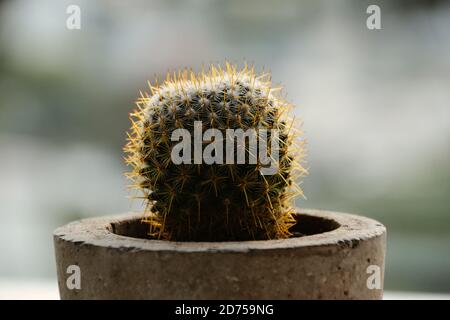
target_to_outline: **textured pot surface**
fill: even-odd
[[[293,230],[302,236],[280,240],[232,242],[176,242],[145,239],[146,225],[140,223],[141,215],[132,213],[109,217],[87,219],[71,223],[55,230],[54,242],[60,295],[62,299],[378,299],[382,298],[386,241],[386,228],[377,221],[356,215],[314,210],[302,210],[296,217],[299,222]]]

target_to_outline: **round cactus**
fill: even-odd
[[[214,66],[198,74],[186,69],[168,77],[162,85],[150,85],[151,94],[143,93],[137,102],[138,108],[130,116],[132,124],[125,150],[127,154],[126,161],[133,169],[128,175],[134,182],[133,187],[139,189],[146,205],[145,214],[143,221],[149,223],[151,237],[177,241],[213,241],[252,240],[285,238],[290,236],[289,228],[295,223],[293,199],[302,192],[296,181],[306,172],[302,166],[303,146],[299,131],[289,113],[292,106],[281,97],[277,88],[272,88],[270,74],[256,75],[253,68],[246,66],[240,69],[226,62],[226,67]],[[180,151],[180,135],[174,135],[179,128],[195,136],[198,130],[203,134],[199,152],[190,144],[179,153],[185,161],[174,161],[174,155]],[[256,135],[244,135],[249,132],[257,132],[256,138],[260,138],[257,150],[251,147],[251,140]],[[266,157],[276,169],[269,174],[263,172],[268,164],[262,160]],[[218,144],[226,140],[236,147],[230,156],[225,143]],[[230,137],[231,129],[241,134]],[[244,150],[245,160],[236,150]],[[209,162],[204,156],[207,152],[210,156]],[[203,156],[199,163],[198,155]],[[276,152],[277,158],[271,157]],[[261,146],[267,147],[263,152]]]

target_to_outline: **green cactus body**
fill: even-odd
[[[241,69],[227,63],[225,68],[211,66],[208,71],[197,74],[185,70],[167,78],[162,85],[150,86],[151,94],[142,94],[137,103],[138,108],[131,116],[132,125],[125,150],[127,154],[126,161],[133,168],[129,175],[147,205],[143,221],[149,223],[151,237],[177,241],[220,241],[273,239],[290,237],[289,229],[295,221],[292,216],[294,212],[293,199],[302,192],[296,181],[306,172],[301,164],[303,156],[303,143],[298,139],[301,134],[288,114],[292,106],[279,96],[271,86],[270,75],[257,76],[247,65]],[[255,151],[249,148],[249,139],[243,141],[247,163],[237,163],[236,157],[232,155],[234,163],[225,160],[225,142],[222,149],[216,149],[210,154],[217,155],[222,151],[224,160],[209,164],[195,162],[195,149],[189,150],[190,162],[175,164],[171,156],[179,141],[172,141],[175,129],[185,129],[194,136],[196,124],[201,124],[202,132],[213,129],[219,130],[225,141],[229,129],[255,130],[266,129],[270,140],[274,128],[278,134],[278,157],[276,174],[262,175],[261,168],[265,166],[258,158],[254,164],[248,161]],[[206,152],[208,141],[203,141],[202,150]],[[271,154],[271,145],[268,140],[267,157]],[[234,142],[239,145],[239,138]]]

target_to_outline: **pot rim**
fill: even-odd
[[[102,247],[127,251],[165,251],[188,252],[245,252],[259,250],[284,249],[319,246],[333,246],[337,245],[352,246],[361,241],[380,236],[387,232],[385,226],[373,219],[357,215],[345,213],[311,209],[299,209],[297,214],[332,220],[339,225],[336,229],[317,234],[285,239],[216,242],[183,242],[138,238],[114,234],[112,224],[141,219],[143,215],[139,213],[128,213],[117,215],[84,219],[70,223],[58,228],[54,232],[54,237],[64,241],[79,243],[83,245]]]

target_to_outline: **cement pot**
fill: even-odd
[[[383,291],[384,266],[386,239],[386,228],[376,221],[364,217],[341,213],[303,209],[296,217],[299,223],[292,229],[299,237],[281,240],[230,242],[176,242],[144,239],[148,226],[140,223],[141,215],[132,213],[115,216],[87,219],[71,223],[55,230],[54,241],[60,295],[62,299],[381,299]]]

